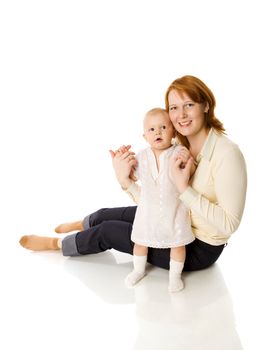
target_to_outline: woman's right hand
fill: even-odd
[[[133,175],[134,168],[137,164],[137,160],[135,158],[135,153],[130,151],[131,146],[129,145],[127,146],[123,146],[119,148],[119,149],[115,151],[111,150],[109,151],[111,155],[112,159],[112,162],[116,177],[118,181],[123,189],[126,189],[131,185],[132,181],[136,181],[136,180]]]
[[[177,188],[180,193],[182,193],[187,189],[191,175],[191,169],[194,161],[192,157],[190,157],[184,167],[182,165],[182,160],[181,158],[177,159],[172,158],[171,163],[171,173],[172,179]]]

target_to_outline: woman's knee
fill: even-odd
[[[133,254],[133,243],[131,240],[131,235],[132,225],[129,223],[121,221],[115,221],[109,220],[111,221],[104,221],[101,225],[101,239],[104,245],[110,249],[114,249],[123,252],[131,254]]]
[[[90,227],[100,224],[105,221],[118,221],[127,222],[132,224],[134,220],[135,215],[136,207],[116,207],[114,208],[104,208],[100,209],[93,213],[89,216],[89,221]]]
[[[108,209],[106,208],[102,208],[93,213],[88,216],[89,223],[89,227],[95,226],[103,222],[104,212],[104,211]]]

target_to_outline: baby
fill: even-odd
[[[175,157],[182,160],[181,167],[185,164],[191,155],[188,149],[172,141],[174,134],[174,129],[166,110],[159,108],[151,109],[145,116],[144,121],[144,137],[150,146],[138,153],[136,157],[138,164],[134,174],[141,184],[141,192],[133,227],[131,240],[134,242],[133,259],[134,270],[127,277],[125,281],[127,286],[130,287],[134,285],[145,276],[145,269],[148,251],[148,247],[165,249],[170,247],[169,291],[172,292],[180,291],[184,286],[181,275],[185,259],[185,246],[194,240],[188,211],[179,198],[179,194],[170,175],[170,158]],[[192,173],[196,170],[193,165]]]

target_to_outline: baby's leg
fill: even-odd
[[[81,221],[77,221],[69,223],[65,223],[61,224],[55,228],[55,232],[58,233],[68,233],[74,231],[82,231],[84,230],[83,221],[82,219]]]
[[[125,283],[127,287],[132,287],[144,277],[146,273],[145,272],[147,257],[148,248],[147,247],[136,244],[134,245],[133,258],[133,264],[134,268],[132,272],[126,277],[125,282]]]
[[[180,246],[182,247],[171,248],[170,260],[169,281],[169,292],[176,292],[181,290],[185,287],[184,286],[181,276],[184,264],[186,252],[185,251],[185,246]]]

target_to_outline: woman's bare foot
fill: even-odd
[[[72,231],[83,231],[84,229],[83,225],[83,221],[77,221],[75,222],[69,223],[65,223],[60,225],[55,228],[55,232],[58,233],[68,233]]]
[[[26,235],[28,236],[22,236],[19,242],[24,248],[35,251],[50,250],[59,250],[60,248],[58,242],[59,238],[46,237],[42,236],[30,235]]]

